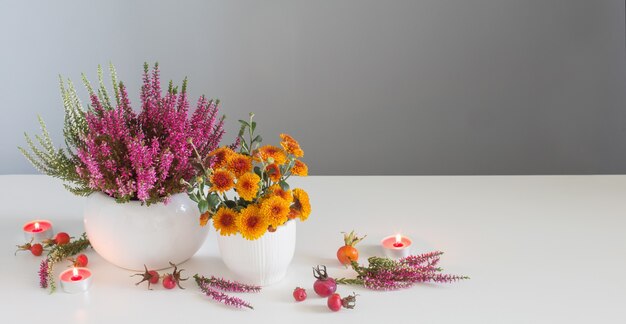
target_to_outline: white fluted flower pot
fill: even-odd
[[[169,261],[178,264],[184,262],[195,254],[205,241],[207,237],[209,226],[200,227],[198,219],[200,215],[196,204],[184,193],[173,195],[168,204],[159,203],[146,206],[137,201],[120,204],[110,197],[102,193],[98,192],[90,195],[84,211],[84,223],[86,232],[91,244],[98,254],[111,263],[122,268],[133,270],[143,270],[145,265],[150,269],[163,269],[169,267]]]
[[[268,232],[260,238],[252,241],[244,239],[241,235],[222,236],[218,235],[217,239],[220,252],[223,261],[228,268],[243,282],[250,284],[265,286],[273,284],[280,281],[286,276],[288,268],[292,260],[295,251],[296,235],[296,220],[291,220],[284,225],[279,227],[275,232]]]

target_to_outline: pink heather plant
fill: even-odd
[[[67,148],[56,150],[52,144],[42,120],[43,137],[35,136],[43,150],[36,147],[30,137],[25,134],[32,153],[20,148],[23,154],[42,172],[71,183],[67,188],[75,194],[86,195],[98,190],[120,201],[138,200],[149,204],[168,200],[170,195],[184,191],[185,187],[180,180],[188,181],[196,175],[192,161],[194,146],[202,157],[218,146],[224,134],[223,125],[224,117],[218,117],[218,101],[208,100],[203,96],[198,99],[195,110],[189,118],[189,104],[187,92],[187,78],[183,82],[180,92],[171,83],[164,94],[161,88],[158,63],[151,72],[145,62],[141,98],[141,110],[138,114],[132,109],[126,88],[122,82],[118,83],[113,65],[111,71],[114,93],[113,104],[102,81],[102,70],[98,68],[99,88],[95,91],[83,75],[83,80],[89,92],[90,104],[87,111],[83,109],[70,80],[66,85],[61,79],[61,89],[65,110],[64,132]]]
[[[247,293],[254,292],[260,292],[261,288],[260,286],[252,285],[245,284],[220,278],[213,276],[206,278],[201,276],[195,275],[194,277],[199,284],[207,285],[210,287],[229,292],[243,292]]]
[[[40,268],[38,273],[40,281],[40,287],[43,288],[47,288],[48,286],[49,269],[48,265],[48,263],[49,265],[47,257],[46,259],[42,260],[40,264]]]
[[[437,251],[418,255],[412,255],[397,261],[386,258],[372,257],[368,259],[369,264],[367,267],[361,266],[356,262],[352,262],[352,267],[357,273],[357,277],[353,279],[344,278],[336,279],[337,283],[344,284],[362,285],[366,288],[377,290],[393,290],[407,288],[419,283],[429,282],[444,283],[451,283],[460,280],[470,279],[466,276],[462,276],[445,274],[440,273],[443,269],[436,267],[443,252]]]
[[[208,278],[195,274],[194,278],[201,291],[209,297],[216,301],[232,307],[239,308],[245,307],[250,309],[254,308],[246,301],[237,297],[228,295],[221,291],[246,293],[255,292],[260,292],[261,287],[252,285],[245,284],[234,281],[230,281],[212,276]]]

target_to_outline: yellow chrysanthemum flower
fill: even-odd
[[[293,191],[294,200],[293,198],[293,204],[290,209],[290,214],[289,212],[288,218],[292,219],[298,216],[304,222],[309,216],[311,212],[311,207],[308,194],[303,189],[296,188]]]
[[[270,145],[266,145],[259,148],[257,154],[263,161],[267,161],[270,157],[275,161],[273,162],[279,164],[283,164],[288,160],[285,153],[281,148],[274,146]]]
[[[268,188],[268,194],[272,196],[276,196],[280,197],[289,203],[293,202],[293,196],[291,190],[287,190],[287,191],[283,190],[278,184],[274,184]]]
[[[296,176],[307,176],[308,174],[308,166],[303,162],[299,160],[296,160],[291,170],[291,173]]]
[[[212,158],[213,160],[211,164],[211,168],[215,169],[225,167],[229,158],[233,155],[236,154],[233,150],[228,147],[221,147],[216,149],[207,155],[207,158]]]
[[[269,225],[275,228],[283,224],[288,220],[287,216],[289,212],[289,203],[283,199],[277,196],[271,196],[263,201],[261,205],[260,210],[261,214],[268,220]]]
[[[227,167],[238,177],[239,177],[248,172],[252,171],[252,158],[249,156],[237,153],[235,153],[229,157],[227,163]]]
[[[299,144],[294,138],[287,134],[280,134],[280,136],[282,140],[281,145],[286,152],[293,155],[297,157],[303,157],[304,153]]]
[[[255,240],[259,238],[264,235],[268,228],[269,224],[266,218],[260,213],[260,209],[255,205],[250,205],[241,211],[239,216],[236,221],[237,227],[242,236],[243,237],[248,240]]]
[[[257,195],[259,188],[259,183],[261,180],[259,176],[251,172],[249,172],[242,175],[237,181],[235,188],[237,192],[241,198],[248,201],[252,201]]]
[[[222,236],[226,236],[236,234],[238,230],[237,226],[236,221],[238,217],[238,213],[234,210],[230,208],[226,207],[220,207],[216,213],[213,217],[213,224],[215,228]]]
[[[265,170],[268,176],[273,182],[277,182],[280,180],[281,176],[280,168],[277,163],[273,163],[266,166]]]
[[[235,178],[232,172],[224,169],[219,169],[213,171],[210,178],[211,186],[211,190],[223,193],[224,192],[229,190],[233,188]]]

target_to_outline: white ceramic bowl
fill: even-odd
[[[169,262],[177,264],[184,262],[195,254],[205,241],[209,230],[209,226],[199,226],[199,212],[196,204],[184,193],[173,195],[167,205],[160,203],[147,206],[135,201],[121,204],[103,193],[98,192],[90,195],[84,211],[84,223],[86,232],[91,244],[98,254],[111,263],[122,268],[139,271],[144,269],[144,264],[150,269],[163,269],[169,267]]]
[[[243,282],[250,284],[265,286],[275,283],[283,279],[287,273],[288,268],[292,260],[295,251],[296,235],[296,220],[291,220],[284,225],[279,227],[275,232],[268,232],[260,238],[252,241],[244,239],[241,235],[222,236],[217,234],[218,245],[222,259],[226,266]]]

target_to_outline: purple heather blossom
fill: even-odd
[[[202,278],[200,279],[202,283],[211,287],[216,288],[220,290],[231,292],[260,292],[261,287],[252,285],[245,284],[233,281],[231,281],[221,278],[212,276],[209,278]]]
[[[40,281],[40,287],[43,288],[47,288],[48,286],[48,259],[43,259],[40,264],[40,268],[38,273]]]
[[[367,277],[363,279],[363,284],[366,288],[374,290],[394,290],[412,287],[414,283],[408,282],[400,282],[389,279]]]
[[[200,288],[206,295],[210,297],[214,300],[224,304],[230,306],[238,308],[245,307],[252,309],[254,308],[247,302],[237,297],[230,296],[211,287],[211,285],[207,283],[202,283],[204,284],[200,284]]]
[[[162,95],[158,66],[151,71],[145,70],[140,96],[142,110],[137,114],[132,110],[126,87],[120,82],[118,86],[119,104],[114,107],[102,102],[96,94],[90,94],[91,108],[86,115],[87,129],[82,138],[83,145],[79,145],[76,154],[78,161],[76,171],[79,176],[87,181],[90,188],[122,200],[135,199],[152,202],[165,200],[172,194],[184,191],[184,186],[180,184],[180,179],[190,180],[196,173],[191,161],[196,157],[189,139],[202,157],[217,148],[224,134],[223,119],[218,116],[218,106],[216,101],[208,101],[203,95],[198,101],[197,107],[191,116],[188,115],[189,105],[185,81],[180,93],[173,90]]]
[[[207,278],[196,274],[194,277],[196,282],[200,288],[200,290],[213,299],[226,305],[238,308],[245,307],[252,309],[254,308],[247,302],[239,298],[225,294],[225,293],[218,290],[221,290],[231,292],[260,292],[261,287],[252,285],[244,284],[235,281],[231,281],[213,276]]]
[[[419,255],[411,255],[406,257],[399,260],[400,263],[412,266],[420,266],[424,263],[428,262],[434,259],[438,260],[434,262],[433,267],[437,263],[440,256],[444,253],[440,251],[433,251],[435,252],[430,252]]]

